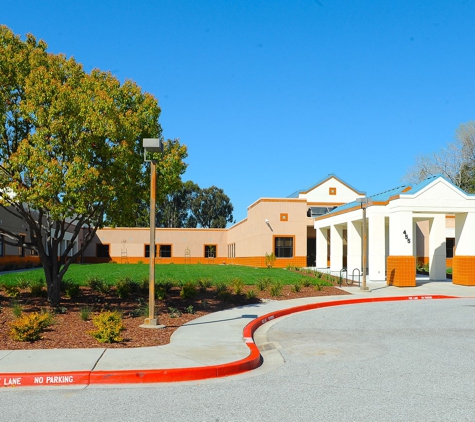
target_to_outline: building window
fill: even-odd
[[[454,256],[455,238],[447,238],[446,241],[446,258],[453,258]]]
[[[294,241],[293,237],[275,237],[274,244],[274,252],[276,257],[279,258],[289,258],[293,257],[293,245]]]
[[[336,195],[336,188],[334,187],[330,187],[329,190],[329,195]]]
[[[144,255],[146,257],[150,257],[150,246],[149,244],[145,244],[145,248]],[[159,245],[155,245],[155,257],[157,256],[158,246]]]
[[[97,244],[96,247],[96,257],[101,258],[110,258],[109,247],[111,245],[107,244]]]
[[[4,247],[4,239],[3,235],[0,235],[0,256],[4,256],[5,252]]]
[[[215,258],[216,256],[216,245],[205,245],[204,256],[207,258]]]
[[[171,250],[171,245],[160,245],[159,248],[159,256],[162,258],[171,258],[172,255]]]
[[[235,243],[233,243],[228,245],[228,258],[235,258]]]
[[[284,221],[284,222],[288,221],[288,214],[286,213],[281,213],[280,216],[280,221]]]

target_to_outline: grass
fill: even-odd
[[[182,283],[196,282],[201,279],[210,280],[213,284],[220,283],[232,284],[233,280],[239,279],[246,285],[258,285],[259,280],[266,278],[284,285],[293,285],[307,278],[304,274],[277,268],[256,268],[228,265],[209,265],[203,264],[191,265],[169,264],[169,265],[156,265],[156,279],[157,283],[173,280]],[[148,277],[149,271],[149,264],[75,264],[70,266],[66,274],[67,279],[82,286],[87,286],[89,279],[98,278],[111,285],[115,285],[118,280],[126,278],[138,281]],[[11,286],[17,286],[20,281],[27,279],[36,280],[44,276],[43,269],[35,269],[27,272],[4,274],[0,276],[0,285]]]

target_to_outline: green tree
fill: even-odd
[[[233,207],[228,196],[224,193],[223,189],[212,186],[209,188],[201,189],[198,195],[192,200],[191,209],[198,225],[204,228],[222,228],[226,227],[227,223],[232,223],[234,220],[232,212],[233,212]]]
[[[132,81],[125,81],[122,85],[111,73],[94,70],[87,74],[73,58],[48,53],[46,43],[29,34],[24,41],[5,26],[0,27],[0,206],[27,225],[30,237],[26,238],[4,227],[0,227],[6,243],[31,249],[38,253],[44,270],[48,288],[48,299],[53,306],[60,303],[60,283],[70,264],[76,261],[93,238],[97,229],[107,225],[127,226],[135,222],[140,199],[146,194],[149,185],[144,164],[141,144],[142,138],[161,137],[161,128],[158,122],[160,111],[157,101],[152,95],[145,93]],[[181,161],[182,154],[164,154],[159,172],[164,182],[160,187],[173,186],[186,166]],[[169,145],[177,146],[177,141],[170,141]],[[72,248],[78,239],[78,250]]]
[[[456,132],[455,140],[442,149],[438,152],[425,155],[421,155],[416,158],[416,162],[408,171],[404,177],[405,180],[411,182],[418,182],[428,177],[440,174],[444,176],[454,184],[469,193],[475,193],[475,121],[471,121],[460,125]]]
[[[191,211],[191,205],[194,199],[199,194],[200,190],[199,186],[191,181],[183,182],[179,189],[169,194],[159,203],[157,211],[157,227],[173,228],[196,227],[196,220]]]

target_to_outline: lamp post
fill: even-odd
[[[143,139],[144,157],[144,162],[150,162],[151,166],[150,193],[150,235],[149,258],[149,316],[146,318],[142,327],[149,328],[156,328],[160,327],[155,316],[155,233],[156,203],[156,159],[147,160],[147,153],[155,153],[163,151],[163,145],[161,139],[149,138]]]
[[[370,201],[369,201],[367,197],[362,198],[358,198],[357,200],[361,205],[363,213],[363,221],[362,228],[363,234],[362,257],[363,283],[360,289],[364,291],[368,291],[369,289],[366,284],[367,260],[367,230],[366,213],[366,209]]]

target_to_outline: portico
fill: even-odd
[[[428,252],[429,270],[429,278],[433,281],[446,280],[446,218],[455,216],[455,251],[453,259],[453,284],[475,285],[475,243],[472,238],[475,231],[475,196],[467,194],[441,176],[434,176],[414,185],[405,185],[371,197],[366,205],[367,249],[367,272],[369,281],[386,281],[387,284],[402,287],[416,285],[416,255],[417,241],[416,230],[418,223],[428,221],[428,235],[422,240]],[[345,265],[349,274],[355,269],[362,271],[363,241],[363,213],[362,204],[355,201],[338,207],[331,212],[315,219],[314,225],[317,233],[317,267],[329,267],[332,272],[340,271]]]

